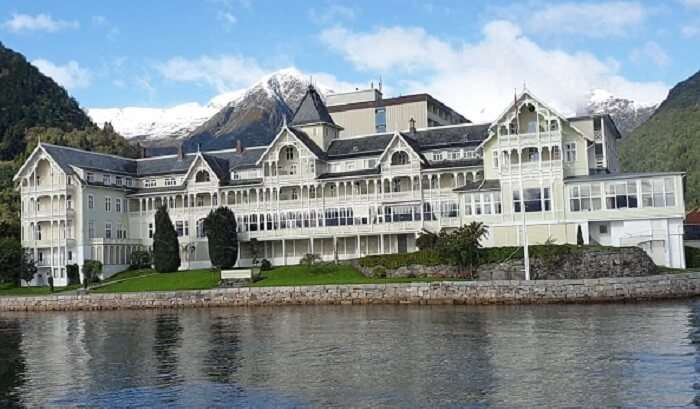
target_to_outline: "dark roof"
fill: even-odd
[[[350,110],[383,107],[404,104],[404,103],[421,102],[423,101],[430,102],[451,113],[456,116],[458,120],[464,123],[469,123],[469,120],[445,104],[426,93],[421,93],[390,98],[375,100],[350,103],[339,105],[335,105],[328,108],[329,112],[342,112]]]
[[[357,170],[353,171],[340,172],[332,173],[325,173],[318,176],[318,179],[327,179],[349,177],[355,176],[378,175],[380,172],[379,166],[374,168]]]
[[[123,158],[113,155],[91,152],[74,148],[43,143],[40,145],[58,164],[66,173],[73,173],[71,167],[74,166],[90,170],[99,170],[128,175],[132,175],[136,173],[136,161],[131,159]]]
[[[155,176],[176,173],[186,173],[190,167],[196,155],[194,154],[189,154],[180,159],[175,156],[168,156],[146,159],[137,161],[137,176]]]
[[[293,125],[299,125],[313,123],[327,123],[337,126],[331,117],[325,104],[320,96],[313,86],[309,85],[306,93],[302,99],[293,116],[291,123]]]
[[[202,154],[203,158],[221,181],[224,181],[228,179],[229,171],[229,162],[223,158],[219,158],[215,156],[207,154]]]
[[[130,193],[130,195],[136,195],[156,193],[170,192],[177,191],[181,191],[185,190],[185,186],[181,184],[182,185],[168,186],[163,187],[145,188],[141,188]]]
[[[478,181],[469,181],[464,185],[460,187],[453,189],[453,191],[458,192],[468,192],[489,191],[500,190],[500,180],[480,180]]]
[[[422,161],[426,163],[428,162],[424,155],[423,156],[421,148],[419,145],[417,141],[412,138],[415,134],[416,133],[401,133],[401,135],[406,142],[414,151],[420,157]]]
[[[256,179],[245,179],[231,180],[226,183],[227,186],[236,186],[249,185],[258,184],[262,183],[262,179],[258,178],[254,178]]]
[[[596,174],[565,177],[564,182],[577,182],[594,181],[617,180],[621,180],[637,178],[682,175],[686,172],[640,172],[638,173],[630,173],[608,174]]]
[[[487,137],[489,124],[465,124],[449,126],[419,129],[414,132],[403,132],[402,134],[413,148],[419,152],[425,150],[452,147],[476,147]],[[382,153],[393,137],[393,133],[382,133],[363,137],[343,139],[338,139],[331,142],[327,154],[330,159],[337,159],[376,154]]]
[[[436,169],[443,168],[462,167],[479,166],[483,164],[483,160],[479,158],[472,159],[454,160],[449,160],[434,162],[429,164],[426,168],[434,168]]]
[[[292,127],[289,128],[296,137],[310,150],[320,159],[326,159],[326,154],[305,132],[298,128]]]

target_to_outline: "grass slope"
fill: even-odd
[[[47,295],[51,294],[48,287],[15,287],[14,284],[0,284],[0,297],[5,296],[24,296]],[[72,286],[62,287],[55,287],[53,294],[59,294],[62,292],[78,289],[79,287],[77,284]]]
[[[218,283],[219,279],[219,272],[208,269],[202,270],[180,271],[172,273],[157,273],[149,275],[141,275],[91,290],[96,293],[135,292],[160,291],[194,290],[214,288]]]

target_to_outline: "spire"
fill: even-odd
[[[314,123],[326,123],[335,126],[337,126],[331,117],[325,104],[321,97],[312,84],[309,85],[306,92],[292,118],[291,125],[300,125]]]
[[[288,127],[287,120],[287,115],[285,114],[283,114],[283,123],[282,128],[286,128]]]

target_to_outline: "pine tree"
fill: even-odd
[[[165,206],[161,206],[157,211],[155,215],[155,232],[153,238],[153,262],[155,270],[162,273],[169,272],[173,272],[177,271],[181,263],[179,251],[179,246],[177,234]]]
[[[579,246],[583,246],[584,244],[584,240],[581,225],[578,225],[577,232],[577,245]]]
[[[218,268],[227,269],[234,266],[238,257],[238,241],[236,229],[236,221],[234,213],[228,207],[220,207],[215,210],[211,211],[204,222],[204,226],[208,241],[209,256],[212,264]]]

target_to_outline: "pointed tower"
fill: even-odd
[[[307,90],[298,107],[291,121],[290,126],[305,133],[322,149],[326,151],[332,140],[337,139],[339,132],[343,128],[336,124],[330,115],[326,106],[321,97],[312,85],[309,85]]]

